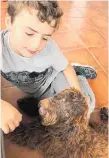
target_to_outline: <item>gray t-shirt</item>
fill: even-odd
[[[43,94],[57,75],[60,71],[62,71],[66,68],[68,64],[68,60],[64,57],[56,43],[53,40],[49,39],[44,49],[39,52],[39,53],[35,55],[30,58],[23,57],[15,53],[11,48],[9,42],[9,32],[6,30],[4,30],[0,32],[1,34],[2,55],[2,62],[1,73],[4,78],[11,82],[16,86],[25,92],[32,94],[37,93],[36,97],[37,96],[38,97]]]

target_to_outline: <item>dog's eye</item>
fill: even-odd
[[[69,97],[72,98],[73,98],[74,94],[73,93],[69,93]]]
[[[68,111],[67,113],[66,111],[65,116],[68,117],[69,115]]]

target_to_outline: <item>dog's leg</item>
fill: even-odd
[[[95,120],[91,120],[90,119],[89,124],[96,132],[104,135],[107,140],[108,134],[108,108],[104,107],[100,109],[99,112],[100,121],[96,122],[96,120],[94,121]]]
[[[100,113],[100,117],[103,122],[106,123],[108,122],[108,108],[104,107],[102,109],[101,107]]]

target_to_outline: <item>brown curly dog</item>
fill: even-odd
[[[108,129],[107,127],[108,123],[108,118],[107,109],[105,108],[100,110],[100,115],[101,120],[100,123],[95,125],[95,122],[91,121],[89,126],[89,121],[87,115],[88,111],[88,107],[87,102],[85,98],[78,90],[74,89],[67,89],[52,98],[42,100],[39,104],[39,115],[36,116],[36,120],[33,122],[29,124],[25,125],[21,124],[15,131],[6,136],[9,139],[13,142],[21,146],[23,146],[36,150],[38,149],[44,153],[44,158],[106,158],[108,154],[108,150],[107,149],[108,145],[107,134]],[[106,128],[103,131],[102,128]],[[96,129],[99,128],[99,131]],[[31,100],[32,102],[32,97]]]

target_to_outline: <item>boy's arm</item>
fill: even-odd
[[[4,132],[6,134],[12,131],[17,127],[18,127],[20,122],[22,119],[22,114],[20,114],[20,112],[9,103],[1,99],[0,101],[1,103],[1,107],[0,111],[1,115],[0,120],[0,127]]]
[[[65,70],[63,72],[70,86],[70,87],[75,88],[81,91],[79,83],[77,76],[73,67],[69,64]]]
[[[2,95],[1,97],[2,97],[0,100],[1,105],[0,108],[0,115],[1,113],[0,118],[0,127],[3,131],[5,134],[6,134],[12,131],[17,127],[18,127],[20,122],[22,119],[22,114],[20,114],[20,112],[14,107],[9,103],[3,99]],[[8,82],[7,80],[2,77],[2,75],[0,75],[0,81],[2,82],[4,80],[5,83]],[[2,88],[3,84],[3,82],[1,85],[1,91],[3,87]]]

